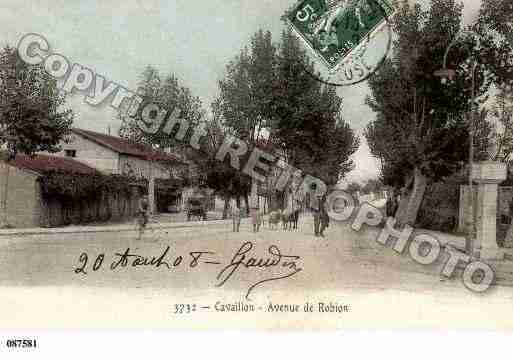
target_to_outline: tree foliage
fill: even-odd
[[[39,151],[55,152],[59,150],[59,143],[68,132],[72,123],[73,115],[72,111],[63,109],[65,98],[58,90],[54,79],[45,72],[43,66],[29,66],[20,59],[16,50],[7,46],[0,50],[0,144],[7,145],[12,157],[19,153],[31,155]]]
[[[273,98],[270,115],[270,130],[273,141],[285,152],[288,163],[300,169],[304,172],[320,178],[329,185],[334,185],[350,171],[354,166],[351,156],[358,149],[359,141],[356,135],[341,115],[342,99],[337,93],[335,87],[325,86],[311,75],[314,71],[313,65],[302,48],[297,38],[290,31],[286,31],[282,34],[273,86]]]
[[[477,54],[481,60],[487,67],[488,73],[495,85],[499,88],[507,88],[511,91],[513,84],[513,2],[510,0],[482,0],[481,8],[479,12],[478,21],[471,28],[480,35],[483,45]]]
[[[39,180],[41,186],[42,194],[51,198],[62,198],[70,200],[81,200],[97,198],[105,193],[123,193],[127,195],[131,195],[131,189],[134,184],[142,186],[146,186],[143,180],[115,174],[110,175],[106,175],[99,173],[88,175],[83,174],[57,170],[50,170],[43,173]]]
[[[453,47],[448,55],[448,66],[456,70],[456,77],[451,84],[445,85],[433,74],[443,66],[443,58],[447,48],[462,28],[462,7],[453,0],[431,0],[430,8],[424,11],[419,4],[412,7],[404,1],[392,23],[396,36],[392,55],[369,81],[372,95],[367,99],[367,103],[376,114],[376,119],[369,124],[365,132],[372,154],[381,160],[383,181],[386,185],[413,187],[404,221],[413,225],[427,182],[440,180],[460,170],[468,157],[469,140],[470,122],[467,114],[473,109],[472,96],[472,77],[471,72],[474,56],[480,49],[472,37],[465,37]],[[475,92],[477,100],[484,101],[489,88],[495,79],[489,75],[492,71],[488,63],[479,62],[475,79]],[[484,137],[476,143],[476,160],[487,152],[489,127],[480,122],[481,126],[475,126]],[[495,46],[487,41],[482,41],[480,46]]]
[[[193,128],[200,124],[204,117],[204,112],[201,101],[198,97],[193,95],[188,87],[181,85],[177,77],[173,74],[161,75],[158,69],[152,66],[147,66],[142,73],[138,85],[138,93],[143,100],[135,116],[131,116],[125,111],[119,112],[118,117],[122,124],[119,131],[120,136],[128,139],[136,143],[143,143],[157,148],[183,147],[183,141],[179,141],[174,137],[178,129],[174,128],[172,133],[168,134],[163,131],[157,131],[153,134],[141,130],[140,125],[142,118],[142,111],[147,104],[153,103],[158,105],[160,109],[166,110],[168,115],[177,109],[179,117],[187,120],[189,128]],[[161,129],[167,123],[164,121],[160,127]]]

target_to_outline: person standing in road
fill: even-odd
[[[251,211],[251,221],[253,228],[253,232],[259,232],[260,227],[262,222],[262,214],[258,206],[254,207],[256,208],[251,208],[250,213]]]
[[[321,237],[324,237],[324,230],[329,227],[329,217],[327,212],[325,208],[326,196],[325,194],[321,199],[320,201],[319,214],[320,227],[319,234]]]
[[[310,209],[314,218],[314,233],[317,238],[320,234],[320,208],[321,196],[316,195],[315,192],[310,193],[312,194],[310,198]]]
[[[146,195],[142,196],[139,202],[138,215],[138,220],[137,218],[138,226],[138,235],[137,240],[140,240],[144,231],[149,220],[149,204],[148,197],[149,196]]]
[[[241,214],[238,205],[236,205],[233,207],[232,214],[233,232],[239,232],[240,225],[241,219]]]

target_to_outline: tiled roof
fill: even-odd
[[[93,168],[83,163],[77,161],[70,158],[45,155],[38,154],[32,157],[22,154],[17,154],[15,159],[8,162],[9,164],[18,168],[26,169],[41,173],[42,173],[48,170],[59,170],[69,172],[85,174],[93,174],[98,172]]]
[[[141,144],[130,142],[129,140],[115,136],[100,133],[88,130],[73,128],[71,132],[82,136],[96,143],[121,154],[130,155],[148,160],[159,161],[182,162],[179,158],[171,154],[149,148],[149,147]]]

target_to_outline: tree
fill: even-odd
[[[273,141],[284,151],[287,162],[306,173],[321,179],[328,185],[334,185],[348,173],[354,166],[351,156],[358,149],[359,141],[355,134],[341,116],[342,98],[338,96],[335,87],[325,86],[311,75],[314,71],[314,66],[302,48],[297,38],[289,31],[284,31],[282,35],[279,51],[276,71],[273,84],[273,100],[269,117],[271,121],[271,134]]]
[[[269,31],[265,32],[260,30],[251,37],[250,47],[242,49],[239,55],[226,66],[226,75],[219,83],[220,92],[218,102],[226,128],[230,132],[246,142],[255,143],[261,138],[263,130],[269,127],[268,117],[269,107],[272,100],[272,88],[276,58],[276,49],[272,42],[272,36]]]
[[[155,67],[151,66],[147,66],[142,73],[138,85],[138,93],[142,98],[142,102],[137,113],[133,116],[123,111],[119,112],[117,116],[121,123],[119,135],[136,143],[142,143],[152,147],[163,148],[172,148],[185,150],[185,141],[180,141],[174,138],[179,129],[175,127],[171,133],[166,133],[163,131],[156,131],[153,133],[142,131],[139,125],[142,120],[142,111],[147,104],[153,103],[158,105],[160,109],[166,110],[168,115],[172,113],[176,110],[179,116],[187,121],[189,129],[194,128],[199,125],[204,118],[205,115],[200,98],[191,93],[190,89],[180,84],[178,78],[173,74],[168,74],[163,77]],[[161,126],[165,126],[164,122]]]
[[[234,169],[227,161],[221,162],[212,156],[223,142],[228,133],[226,129],[221,124],[221,111],[218,99],[212,103],[212,117],[206,119],[206,130],[207,134],[200,143],[200,149],[196,151],[192,151],[192,161],[197,164],[199,171],[204,174],[201,181],[203,185],[214,190],[216,195],[221,196],[225,201],[222,219],[227,219],[229,204],[231,198],[235,198],[240,209],[240,196],[247,188],[247,181],[240,172]]]
[[[479,50],[471,37],[452,47],[449,58],[449,66],[456,69],[457,74],[454,83],[449,86],[444,85],[432,74],[441,67],[446,49],[461,28],[462,6],[456,4],[454,0],[432,0],[429,10],[424,10],[418,5],[411,7],[404,1],[392,23],[396,37],[392,55],[369,81],[372,95],[367,99],[367,103],[376,114],[376,118],[367,127],[365,134],[373,155],[382,161],[382,175],[385,185],[403,186],[410,191],[405,203],[405,209],[398,212],[398,221],[403,224],[414,225],[427,183],[440,180],[462,169],[468,156],[470,122],[466,116],[473,107],[471,92],[472,87],[470,70],[473,54]],[[493,78],[486,75],[491,73],[486,63],[481,63],[477,69],[476,84],[477,98],[483,101]],[[476,143],[478,159],[488,151],[486,138]],[[482,46],[493,47],[489,42],[483,41]]]
[[[513,84],[513,4],[510,0],[483,0],[481,6],[477,22],[471,28],[479,34],[484,45],[478,52],[482,62],[486,64],[490,76],[494,84],[500,89],[506,88],[511,92]]]
[[[275,54],[276,50],[272,42],[272,36],[270,32],[260,30],[251,37],[249,49],[245,48],[240,51],[239,55],[226,66],[226,75],[219,83],[220,94],[216,100],[217,105],[222,115],[223,125],[227,132],[251,145],[258,143],[269,126],[269,109],[272,98],[272,88],[276,58]],[[235,197],[244,196],[247,210],[249,209],[248,196],[251,189],[252,181],[248,176],[240,175],[237,181],[238,187],[242,191]]]
[[[191,150],[185,144],[186,139],[177,140],[175,136],[181,129],[176,126],[169,133],[162,130],[173,113],[187,121],[187,136],[192,135],[192,130],[198,126],[204,117],[204,113],[200,99],[192,95],[190,90],[186,87],[181,85],[174,73],[162,77],[157,69],[151,66],[147,66],[141,75],[138,85],[138,94],[143,99],[135,115],[123,110],[116,115],[121,122],[119,136],[138,144],[143,144],[156,149],[172,149],[184,158],[188,158]],[[162,123],[148,124],[159,128],[153,132],[141,130],[141,122],[147,122],[143,115],[145,107],[152,104],[157,105],[159,111],[165,113],[165,119],[160,119],[158,115],[150,114],[155,122],[160,121]],[[154,208],[154,197],[155,181],[152,170],[149,172],[148,190],[150,197],[150,206],[152,212]],[[198,181],[198,176],[192,175],[186,180],[190,182]],[[197,185],[197,183],[190,184]]]
[[[304,174],[308,174],[322,179],[329,185],[333,185],[354,167],[350,157],[358,147],[358,139],[347,123],[341,117],[342,100],[337,94],[335,88],[325,86],[313,78],[309,72],[313,70],[313,65],[308,59],[298,40],[289,32],[282,33],[281,42],[274,46],[270,32],[259,31],[252,36],[249,48],[244,48],[237,57],[228,64],[225,77],[219,84],[220,92],[218,100],[226,130],[253,146],[258,145],[262,140],[271,146],[275,152],[289,164],[302,170]],[[281,207],[279,198],[283,198],[268,181],[268,189],[271,195],[271,207]],[[242,186],[246,196],[250,188],[248,180],[246,189]]]
[[[29,66],[20,59],[16,50],[8,46],[0,50],[0,144],[8,148],[8,160],[14,159],[18,153],[32,155],[39,151],[59,152],[59,144],[68,132],[72,123],[73,115],[72,111],[63,109],[65,98],[58,90],[54,79],[45,72],[42,66]],[[2,225],[7,226],[7,192],[10,166],[5,164],[5,182],[2,207]]]

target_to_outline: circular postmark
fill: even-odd
[[[314,66],[313,70],[305,67],[305,71],[319,81],[332,86],[349,86],[363,82],[381,66],[390,50],[392,39],[392,31],[388,20],[393,14],[395,10],[388,0],[301,0],[287,15],[287,19],[294,32],[308,49],[307,54],[311,59]]]

